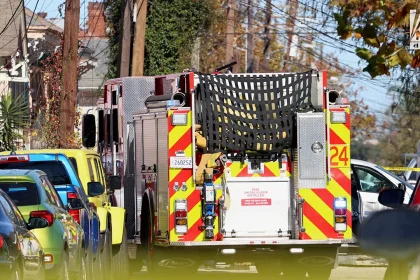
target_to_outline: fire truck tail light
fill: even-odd
[[[188,231],[188,220],[187,216],[188,214],[187,201],[185,200],[175,200],[175,209],[174,213],[175,219],[175,230],[176,234],[181,235],[186,234]]]
[[[338,112],[331,112],[331,123],[346,123],[347,121],[347,115],[345,111],[340,111]]]
[[[0,156],[0,163],[3,162],[20,162],[29,161],[29,155],[12,155],[10,156]]]
[[[334,214],[335,212],[335,215],[339,216],[346,215],[347,211],[347,209],[335,209]]]
[[[345,232],[347,229],[347,199],[345,198],[339,197],[334,199],[334,217],[335,231],[338,232]]]
[[[187,216],[187,211],[185,210],[176,210],[175,213],[175,217],[180,218],[186,218]]]

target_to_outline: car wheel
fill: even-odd
[[[121,244],[113,246],[112,269],[113,279],[124,279],[129,277],[129,261],[128,246],[127,233],[125,227],[124,227],[123,231],[122,242]]]

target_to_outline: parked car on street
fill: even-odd
[[[48,221],[40,217],[33,217],[29,219],[27,223],[18,209],[4,192],[0,189],[0,274],[1,279],[20,280],[20,279],[31,280],[44,280],[45,276],[45,270],[44,251],[40,242],[31,230],[44,228],[48,226]]]
[[[71,276],[75,276],[79,279],[86,279],[87,276],[84,250],[85,242],[83,230],[80,226],[65,209],[63,204],[56,191],[48,179],[47,175],[43,171],[37,170],[0,170],[0,189],[6,193],[18,208],[25,219],[29,221],[32,218],[44,218],[48,223],[48,227],[32,230],[34,234],[40,242],[45,251],[46,277],[51,280],[62,279],[69,280]],[[69,208],[78,207],[70,203]]]
[[[96,280],[100,280],[102,275],[107,271],[100,268],[104,266],[105,262],[100,260],[100,219],[98,214],[96,205],[90,202],[83,188],[78,187],[75,183],[80,182],[73,165],[65,155],[47,154],[13,155],[8,155],[0,155],[0,170],[13,169],[36,169],[43,170],[59,195],[62,202],[66,209],[75,220],[78,223],[82,226],[84,233],[84,238],[86,254],[86,268],[88,277],[94,274]],[[90,189],[91,195],[96,195],[98,192],[102,194],[104,190],[98,187]],[[68,208],[68,204],[73,204],[74,208]]]
[[[413,190],[413,186],[398,176],[376,164],[361,160],[351,159],[352,175],[352,196],[353,226],[353,231],[356,232],[358,224],[371,214],[374,212],[386,209],[388,208],[378,202],[378,198],[379,192],[383,189],[396,189],[401,188],[406,189],[405,196],[405,203],[409,202]]]
[[[104,280],[115,279],[128,277],[129,265],[128,242],[126,227],[126,212],[124,207],[115,207],[114,189],[121,189],[121,183],[118,183],[119,176],[112,176],[117,178],[117,183],[108,185],[105,178],[104,169],[98,153],[87,149],[43,149],[39,150],[26,150],[16,151],[16,155],[10,155],[10,152],[0,152],[0,169],[10,169],[15,168],[22,169],[39,169],[46,172],[52,183],[59,193],[65,205],[67,200],[66,191],[66,186],[72,185],[81,191],[87,194],[91,207],[96,207],[96,211],[99,217],[100,235],[100,250],[94,250],[95,258],[95,263],[99,262],[102,274]],[[12,158],[12,161],[2,163],[2,155],[6,156],[5,161]],[[13,162],[17,155],[19,155],[19,161]],[[97,275],[94,280],[100,280],[101,275]],[[118,186],[112,190],[112,186]]]

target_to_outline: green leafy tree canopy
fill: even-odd
[[[410,10],[416,9],[418,1],[413,0],[331,0],[331,4],[337,11],[334,15],[337,25],[337,32],[342,40],[353,38],[359,43],[355,51],[358,56],[367,62],[367,66],[362,70],[369,73],[372,78],[383,75],[390,75],[390,70],[399,66],[402,69],[406,69],[408,65],[414,68],[420,68],[420,51],[410,51],[408,47],[411,35],[410,33],[409,16]]]

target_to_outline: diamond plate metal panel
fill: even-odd
[[[170,245],[173,246],[187,247],[198,246],[210,246],[221,246],[244,245],[251,246],[270,245],[274,247],[282,245],[292,245],[296,246],[309,245],[330,245],[351,244],[355,242],[355,239],[338,239],[316,240],[303,240],[283,239],[279,238],[273,239],[249,239],[241,238],[239,239],[235,238],[229,239],[231,238],[220,241],[198,241],[190,242],[171,242]]]
[[[298,188],[326,188],[326,144],[325,117],[324,113],[301,113],[297,115],[297,133],[298,155]]]
[[[168,186],[169,182],[168,149],[168,120],[166,112],[158,116],[157,123],[157,144],[159,153],[158,154],[157,163],[158,183],[157,181],[158,193],[158,228],[162,233],[164,237],[169,229],[169,218],[168,207],[169,191]]]
[[[153,167],[157,162],[157,141],[156,143],[157,135],[157,121],[154,117],[153,119],[144,119],[143,122],[143,145],[144,151],[143,149],[144,157],[143,163],[146,167],[146,169],[149,167]]]
[[[123,147],[124,155],[125,176],[124,181],[124,207],[127,212],[127,224],[128,238],[133,240],[135,233],[135,220],[136,210],[135,205],[136,203],[135,174],[140,171],[135,171],[134,159],[135,147],[134,138],[135,140],[133,127],[128,124],[133,121],[133,114],[141,109],[145,107],[144,103],[146,99],[155,86],[155,81],[154,77],[128,77],[122,79],[123,119],[123,125],[122,125],[124,141]]]

